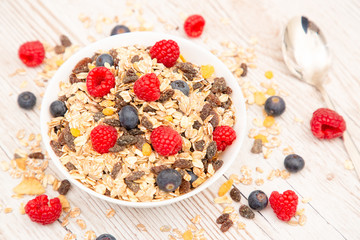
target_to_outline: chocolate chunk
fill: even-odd
[[[203,87],[203,84],[199,82],[197,82],[193,84],[193,87],[192,85],[194,92],[196,89],[200,89],[200,91]]]
[[[50,146],[51,146],[56,156],[61,157],[63,153],[62,151],[62,147],[57,141],[53,140],[50,141]]]
[[[183,159],[179,159],[175,161],[172,166],[174,168],[178,168],[185,169],[193,167],[193,165],[191,161],[189,160]]]
[[[136,141],[135,145],[139,150],[142,150],[143,144],[147,142],[146,141],[144,137],[140,135],[135,135],[135,138],[137,139],[137,143]]]
[[[94,114],[93,117],[94,121],[97,122],[101,119],[105,117],[105,116],[102,112],[98,112]]]
[[[225,92],[227,86],[226,85],[225,79],[222,77],[218,78],[215,78],[214,81],[213,86],[212,84],[211,92],[216,93],[221,93]]]
[[[66,47],[70,47],[72,44],[70,40],[67,36],[63,35],[60,35],[60,41],[62,45],[62,46]]]
[[[229,97],[228,100],[226,102],[222,102],[221,105],[222,108],[227,109],[231,106],[232,102],[232,101]]]
[[[152,173],[155,173],[153,174],[157,175],[162,171],[169,168],[170,167],[168,167],[165,165],[158,165],[160,166],[155,166],[150,169]]]
[[[210,142],[207,148],[206,153],[206,158],[209,160],[211,160],[215,155],[217,151],[217,145],[215,141],[211,141],[213,142]]]
[[[251,149],[251,153],[257,154],[262,153],[262,140],[260,139],[255,139],[253,145]]]
[[[173,89],[168,89],[162,92],[158,101],[162,103],[163,103],[169,100],[170,99],[171,99],[175,92]]]
[[[39,152],[33,152],[35,153],[31,153],[27,156],[30,158],[39,159],[44,159],[45,157],[43,153]]]
[[[62,180],[60,185],[57,191],[58,191],[60,195],[66,195],[67,193],[70,189],[71,185],[69,181],[65,179],[66,180]]]
[[[182,181],[179,187],[179,192],[180,194],[184,194],[190,191],[191,184],[189,183],[191,182],[185,181],[183,178]]]
[[[213,127],[214,129],[218,126],[219,122],[219,117],[217,113],[213,110],[211,110],[210,115],[211,115],[213,116],[209,122]]]
[[[69,126],[66,126],[62,132],[64,135],[64,139],[66,144],[70,150],[74,152],[76,151],[75,148],[74,139],[75,139],[73,135],[71,134]]]
[[[143,125],[146,129],[151,130],[153,129],[153,125],[151,121],[149,120],[148,119],[148,118],[144,116],[141,120],[141,125]]]
[[[134,129],[130,129],[128,132],[129,134],[134,136],[139,135],[145,134],[144,133],[144,132],[137,128],[132,128]]]
[[[223,164],[223,160],[217,160],[211,164],[213,164],[213,167],[215,171],[219,170],[222,166]]]
[[[65,52],[65,47],[61,45],[56,45],[54,49],[55,53],[57,54],[61,54]]]
[[[225,213],[221,215],[216,219],[216,223],[218,224],[222,224],[227,220],[228,220],[230,215],[227,213]]]
[[[245,218],[249,219],[253,219],[255,216],[254,212],[250,209],[251,208],[245,205],[242,205],[239,210],[240,215]]]
[[[111,126],[116,127],[120,127],[121,125],[120,121],[117,119],[104,119],[103,123],[104,123]]]
[[[131,63],[134,63],[139,61],[142,59],[137,55],[133,56],[131,59]]]
[[[109,152],[116,153],[124,150],[125,148],[125,146],[121,146],[117,144],[116,144],[111,148],[110,147]]]
[[[211,104],[207,103],[203,106],[203,107],[201,111],[200,112],[200,116],[202,120],[204,120],[209,116],[212,109]]]
[[[128,181],[134,181],[139,179],[146,174],[145,173],[144,171],[135,171],[125,178]]]
[[[223,232],[227,232],[233,225],[233,221],[230,219],[228,219],[221,225],[220,230]]]
[[[117,179],[116,178],[122,167],[122,163],[121,162],[117,162],[113,167],[112,171],[111,171],[110,175],[113,179]]]
[[[195,120],[192,127],[197,130],[199,130],[199,129],[202,125],[199,121]]]
[[[78,62],[72,71],[73,73],[77,74],[83,72],[89,72],[88,64],[91,63],[92,63],[92,59],[87,57],[83,59]]]
[[[236,202],[240,202],[241,198],[241,194],[238,188],[235,187],[234,186],[230,192],[230,196],[232,199],[233,200]]]
[[[205,142],[204,140],[200,140],[194,143],[194,147],[196,151],[203,151],[205,146]]]
[[[190,62],[187,62],[185,63],[180,62],[175,65],[176,68],[181,70],[183,73],[183,75],[188,79],[186,80],[192,81],[195,76],[197,75],[197,71]]]
[[[124,135],[120,137],[117,140],[117,144],[121,146],[133,145],[134,144],[137,142],[137,138],[135,136],[131,135]]]
[[[156,112],[156,109],[153,108],[148,105],[146,105],[143,109],[144,112]]]
[[[240,67],[243,69],[243,74],[242,72],[241,77],[245,77],[247,74],[247,72],[248,68],[246,63],[241,63]]]
[[[67,162],[64,166],[66,167],[68,171],[76,170],[77,169],[74,164],[70,163],[72,162]]]
[[[128,188],[134,192],[135,193],[137,193],[140,189],[139,184],[137,183],[132,182],[134,181],[130,181],[126,179],[124,179],[124,181]]]
[[[217,107],[221,106],[221,102],[217,96],[213,93],[210,93],[206,98],[205,100],[209,102],[210,103],[212,107]]]
[[[83,79],[78,79],[75,74],[76,73],[71,73],[69,76],[69,80],[70,84],[74,84],[80,82],[84,82],[87,80]]]
[[[130,68],[131,69],[127,70],[123,79],[123,83],[125,84],[134,82],[139,78],[136,73],[134,69]]]

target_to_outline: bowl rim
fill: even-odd
[[[74,185],[94,197],[113,203],[128,207],[143,208],[156,207],[168,205],[191,197],[199,193],[207,188],[220,178],[230,167],[239,154],[245,136],[246,126],[246,116],[245,101],[240,87],[235,78],[228,68],[213,54],[204,47],[181,37],[159,32],[132,32],[130,33],[120,34],[101,39],[82,48],[65,61],[56,72],[49,82],[41,104],[40,120],[42,140],[49,155],[52,161],[60,172]],[[105,196],[94,191],[87,187],[77,180],[72,177],[62,164],[51,148],[50,143],[50,139],[48,135],[48,121],[51,117],[48,108],[51,102],[56,99],[59,87],[59,82],[67,79],[73,68],[82,58],[91,56],[96,51],[109,49],[115,47],[134,45],[147,45],[143,42],[152,42],[152,44],[162,39],[171,39],[177,42],[181,49],[182,47],[189,48],[193,51],[197,52],[201,56],[206,57],[211,60],[202,64],[208,64],[213,61],[215,70],[220,68],[222,73],[220,77],[224,77],[228,85],[230,83],[234,94],[236,91],[236,96],[232,94],[232,99],[237,98],[238,106],[234,102],[236,120],[235,125],[240,130],[236,131],[237,137],[233,145],[228,147],[227,151],[232,150],[231,154],[231,158],[226,160],[221,168],[212,176],[199,186],[187,193],[171,199],[158,201],[146,202],[134,202],[117,199]],[[57,90],[55,95],[51,89]],[[186,56],[189,60],[192,57]],[[128,42],[132,44],[124,44]],[[66,76],[64,80],[63,76]]]

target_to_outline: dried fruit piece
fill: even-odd
[[[201,111],[200,112],[200,116],[202,120],[204,120],[209,116],[212,109],[212,108],[211,104],[207,103],[203,106],[203,107]]]
[[[168,89],[162,92],[158,101],[162,103],[163,103],[171,99],[175,92],[173,89]],[[145,112],[145,109],[144,110]]]
[[[251,147],[251,152],[255,154],[261,153],[262,151],[262,139],[260,138],[256,139],[255,138],[254,143],[252,149]]]
[[[191,230],[188,230],[184,232],[182,236],[183,238],[183,240],[192,240],[193,238],[193,232],[192,234]]]
[[[189,160],[183,159],[179,159],[175,161],[172,166],[174,168],[178,168],[185,169],[193,167],[193,165],[191,161]]]
[[[115,113],[113,109],[111,108],[104,108],[102,111],[103,114],[107,116],[110,116],[114,114]]]
[[[54,140],[51,140],[50,142],[50,146],[51,146],[56,156],[61,157],[63,153],[62,150],[62,146],[59,144],[60,143]]]
[[[233,225],[233,221],[230,219],[227,220],[221,225],[220,230],[223,232],[225,232],[229,230]]]
[[[216,161],[212,163],[213,167],[215,171],[219,170],[222,166],[223,164],[223,160],[216,160]]]
[[[241,63],[240,67],[244,70],[243,71],[241,75],[241,77],[245,77],[247,74],[247,72],[248,68],[246,63]]]
[[[137,138],[135,136],[131,135],[124,135],[122,136],[117,139],[117,143],[119,146],[123,146],[132,145],[136,143],[137,142]]]
[[[113,179],[117,179],[116,178],[122,167],[122,163],[121,162],[117,162],[113,167],[113,168],[110,175]]]
[[[180,62],[175,65],[176,68],[181,70],[186,78],[187,80],[192,81],[195,76],[197,75],[197,71],[193,66],[192,64],[188,62],[184,63]]]
[[[144,143],[142,147],[142,154],[145,156],[150,156],[152,152],[152,150],[150,144],[146,143]]]
[[[129,181],[134,181],[139,179],[146,174],[145,173],[144,171],[134,171],[136,172],[132,172],[129,176],[128,175],[125,179]]]
[[[235,201],[236,202],[240,202],[241,198],[241,194],[238,188],[235,187],[234,186],[230,192],[230,195],[231,199]]]
[[[76,74],[83,72],[89,72],[88,64],[91,63],[92,63],[92,59],[87,57],[83,59],[78,62],[72,71],[75,75]]]
[[[66,47],[70,47],[72,44],[69,38],[65,35],[60,35],[60,41],[62,45],[62,46]]]
[[[269,79],[272,79],[273,77],[273,72],[271,71],[266,71],[265,73],[265,77]]]
[[[245,218],[249,219],[253,219],[255,216],[254,212],[250,209],[251,208],[245,205],[242,205],[239,210],[240,215]]]
[[[205,142],[204,140],[200,140],[196,142],[195,141],[194,146],[196,151],[203,151],[205,146]]]
[[[153,173],[156,175],[158,174],[163,170],[170,168],[165,165],[158,165],[160,166],[155,166],[150,169],[152,173]]]
[[[275,122],[275,118],[272,116],[267,116],[264,120],[263,122],[263,126],[268,128],[272,126]]]
[[[206,79],[212,76],[215,70],[213,66],[211,65],[202,65],[200,69],[201,74],[204,79]]]
[[[66,195],[67,193],[70,189],[71,185],[69,181],[65,179],[66,180],[61,181],[61,183],[58,189],[59,194],[62,195]]]
[[[266,136],[262,135],[263,134],[259,134],[255,136],[254,139],[257,140],[255,139],[259,139],[263,142],[261,143],[265,143],[269,142]]]
[[[120,127],[121,125],[120,121],[117,119],[104,119],[103,123],[104,123],[111,126],[116,127]]]
[[[123,82],[124,84],[131,83],[135,82],[139,77],[136,73],[134,69],[130,68],[131,69],[127,70],[123,79]]]
[[[27,177],[29,178],[24,178],[13,190],[16,194],[20,194],[25,195],[23,194],[34,195],[39,195],[45,193],[45,189],[44,188],[39,180],[33,177]]]
[[[68,170],[69,171],[76,170],[77,169],[74,164],[70,163],[72,162],[68,162],[64,165]]]
[[[191,184],[189,183],[191,182],[185,181],[183,178],[182,181],[179,187],[179,192],[180,194],[184,194],[190,191]]]
[[[80,130],[75,128],[71,128],[70,131],[73,136],[76,137],[80,136]]]
[[[135,193],[137,193],[140,189],[139,184],[132,181],[130,181],[125,178],[124,181],[128,188],[134,192]]]
[[[218,193],[218,194],[220,197],[225,195],[231,188],[233,183],[233,181],[234,180],[230,179],[228,180],[220,186]]]
[[[216,223],[218,224],[222,224],[229,219],[229,214],[227,213],[225,213],[221,215],[217,218]]]
[[[141,125],[143,125],[146,129],[151,130],[153,129],[153,125],[151,121],[146,117],[144,116],[141,120]]]
[[[45,157],[43,153],[39,152],[33,152],[35,153],[31,153],[27,156],[30,158],[39,159],[44,159]]]
[[[207,148],[206,153],[206,158],[210,160],[214,157],[217,151],[217,146],[215,141],[211,141],[213,142],[210,142]]]

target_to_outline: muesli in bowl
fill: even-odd
[[[185,60],[177,43],[172,40],[160,40],[149,46],[137,44],[112,48],[107,51],[98,51],[80,60],[74,67],[69,77],[59,83],[58,100],[53,101],[49,106],[52,117],[48,124],[49,144],[70,176],[89,189],[109,198],[132,202],[156,202],[169,200],[185,194],[197,188],[214,175],[222,166],[225,160],[219,159],[219,154],[236,140],[236,133],[233,128],[236,120],[235,109],[231,96],[233,92],[222,76],[216,76],[212,65],[197,65]]]

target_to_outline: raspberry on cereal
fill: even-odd
[[[227,147],[228,146],[232,144],[232,143],[236,138],[236,133],[231,127],[227,126],[219,126],[217,127],[216,127],[213,133],[213,139],[216,143],[217,145],[217,149],[220,151],[224,151]]]
[[[180,54],[180,49],[178,45],[175,41],[171,40],[162,40],[157,42],[151,47],[150,51],[150,55],[152,59],[156,58],[158,62],[163,64],[167,67],[169,68],[175,65],[178,58],[179,58]]]
[[[113,74],[108,68],[104,67],[97,67],[93,69],[88,73],[88,75],[86,81],[87,90],[91,96],[96,97],[102,97],[110,92],[110,89],[114,87],[115,85],[115,78]]]
[[[151,139],[151,143],[156,152],[164,156],[168,156],[175,155],[182,147],[182,139],[179,133],[170,127],[164,126],[160,126],[158,127],[152,131],[150,138]]]
[[[140,78],[134,83],[134,92],[137,97],[141,100],[147,101],[149,102],[158,100],[160,97],[160,82],[156,75],[154,73],[150,73],[144,75]]]
[[[94,128],[91,132],[90,137],[92,145],[95,151],[96,151],[101,154],[109,152],[109,149],[113,147],[115,144],[117,140],[117,131],[114,127],[103,125],[98,125],[98,126]]]

